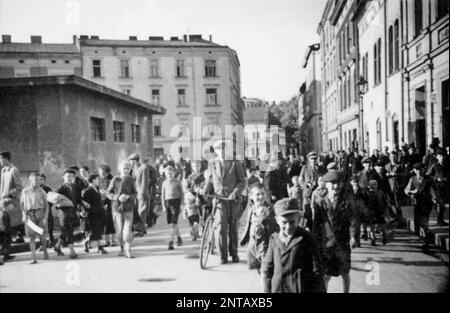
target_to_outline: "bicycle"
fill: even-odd
[[[215,229],[217,225],[214,225],[214,220],[218,205],[219,200],[228,201],[232,201],[230,199],[216,195],[203,195],[207,198],[212,198],[213,202],[213,206],[210,214],[207,219],[203,228],[202,238],[201,242],[200,251],[200,265],[201,269],[206,269],[206,265],[208,260],[209,255],[213,253],[215,242]]]

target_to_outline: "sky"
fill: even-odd
[[[136,35],[140,39],[146,39],[149,35],[169,37],[187,34],[202,34],[205,39],[211,34],[214,42],[229,46],[237,51],[241,65],[241,95],[247,97],[255,97],[270,101],[277,101],[287,100],[297,94],[299,87],[305,80],[306,72],[301,66],[308,45],[320,42],[316,30],[327,0],[129,0],[125,1],[109,0],[0,0],[0,34],[11,34],[13,42],[30,42],[30,35],[42,35],[44,43],[65,42],[72,42],[73,35],[97,35],[102,39],[127,39],[131,35]]]

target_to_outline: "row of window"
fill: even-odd
[[[105,119],[99,118],[91,117],[91,137],[93,141],[106,141],[105,124]],[[120,121],[113,121],[113,138],[114,142],[122,143],[125,142],[125,123]],[[140,125],[135,124],[131,124],[131,138],[133,143],[141,143],[141,138]]]
[[[331,150],[345,149],[346,150],[350,148],[353,149],[357,149],[358,147],[357,129],[356,128],[351,130],[345,131],[343,131],[342,136],[340,141],[338,137],[336,137],[329,139],[328,145],[329,145],[328,149]]]
[[[205,60],[204,67],[204,77],[217,77],[216,60]],[[120,72],[121,78],[131,78],[131,67],[129,59],[120,59]],[[102,77],[102,60],[98,59],[92,59],[92,69],[93,77]],[[150,66],[149,71],[150,77],[155,78],[160,78],[159,60],[150,60]],[[185,60],[177,60],[176,62],[175,73],[176,77],[183,78],[181,77],[186,77],[185,64]]]

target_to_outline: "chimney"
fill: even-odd
[[[129,40],[132,41],[137,41],[137,36],[129,36]]]
[[[99,40],[99,36],[95,35],[91,35],[90,38],[90,39]]]
[[[212,35],[209,35],[209,42],[212,42]]]
[[[31,38],[31,43],[34,44],[42,44],[42,37],[40,36],[36,36],[32,35]]]
[[[187,36],[185,33],[183,36],[183,41],[186,42],[187,42]]]
[[[2,42],[5,43],[11,43],[11,35],[2,35]]]

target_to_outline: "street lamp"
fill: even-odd
[[[368,83],[363,76],[360,76],[358,83],[358,87],[360,98],[359,107],[360,105],[360,112],[359,116],[360,120],[360,127],[361,131],[360,140],[362,148],[363,149],[365,148],[364,133],[364,124],[363,117],[364,119],[363,113],[364,109],[363,102],[363,98],[364,94],[366,94],[368,90]]]

